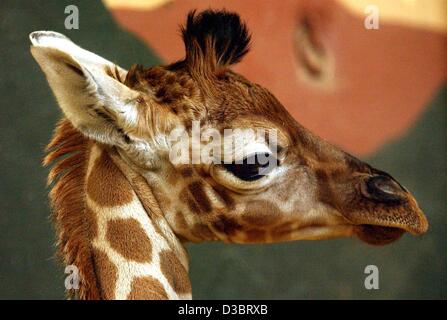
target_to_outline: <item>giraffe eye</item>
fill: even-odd
[[[279,163],[277,159],[272,155],[268,153],[259,153],[251,155],[245,158],[241,161],[236,161],[232,163],[228,164],[223,164],[224,168],[238,178],[245,181],[253,181],[258,180],[262,178],[272,171]]]

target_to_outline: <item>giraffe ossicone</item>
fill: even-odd
[[[65,263],[79,268],[79,290],[70,290],[70,294],[83,299],[188,299],[192,297],[185,243],[217,240],[236,243],[265,243],[356,236],[367,243],[380,245],[393,242],[406,232],[417,235],[427,231],[428,222],[411,193],[387,173],[374,168],[324,141],[299,125],[269,91],[229,69],[247,54],[250,41],[248,30],[237,14],[224,11],[191,12],[182,31],[186,54],[183,60],[168,65],[145,68],[134,64],[128,71],[78,46],[61,34],[47,31],[34,32],[30,35],[32,54],[42,69],[64,114],[47,149],[44,165],[52,164],[48,179],[52,186],[50,197],[58,238],[58,246]],[[197,148],[207,151],[208,160],[230,154],[230,161],[192,161],[191,156]],[[233,139],[220,139],[230,128],[232,137],[241,138],[250,129],[264,132],[261,138],[243,138],[238,145]],[[175,129],[187,134],[184,144],[174,145],[169,137]],[[187,151],[186,161],[174,161],[172,151],[179,147]],[[195,125],[203,132],[212,128],[205,138],[191,139]],[[263,171],[267,163],[274,163],[273,168]],[[213,137],[217,139],[211,147],[207,144]]]

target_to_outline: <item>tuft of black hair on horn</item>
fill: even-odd
[[[210,58],[209,55],[214,55],[217,66],[228,66],[239,62],[249,50],[251,37],[245,24],[241,20],[238,14],[222,10],[217,11],[209,9],[201,12],[197,14],[195,10],[190,12],[187,17],[186,25],[181,28],[182,35],[186,51],[186,60],[191,60],[197,53],[201,54],[203,59]],[[198,48],[201,52],[196,52]]]

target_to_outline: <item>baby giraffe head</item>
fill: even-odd
[[[32,54],[43,69],[65,116],[73,126],[91,140],[115,148],[126,163],[145,178],[170,226],[179,238],[186,241],[219,240],[242,243],[262,243],[308,239],[322,239],[354,235],[370,244],[385,244],[394,241],[407,231],[413,234],[423,234],[428,228],[427,220],[409,191],[387,173],[376,169],[317,137],[295,121],[277,99],[265,88],[230,70],[231,66],[241,60],[248,51],[250,39],[247,29],[235,13],[208,10],[198,14],[191,12],[182,31],[186,52],[185,59],[169,65],[146,68],[134,66],[127,71],[104,59],[77,46],[63,35],[51,32],[35,32],[31,34]]]

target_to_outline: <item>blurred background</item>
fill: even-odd
[[[49,0],[44,1],[0,0],[0,299],[64,299],[64,275],[62,266],[54,259],[54,232],[49,217],[45,183],[47,171],[40,164],[44,146],[48,142],[55,124],[61,115],[43,74],[30,55],[28,33],[37,30],[54,30],[65,34],[78,44],[128,69],[133,62],[149,66],[180,59],[184,53],[178,29],[190,9],[224,8],[238,12],[247,23],[252,33],[252,51],[234,70],[270,89],[300,123],[324,138],[391,174],[414,193],[430,222],[430,229],[426,235],[417,238],[407,235],[394,244],[384,247],[372,247],[353,239],[287,243],[271,245],[233,245],[210,243],[189,245],[193,294],[194,299],[417,299],[447,298],[447,41],[447,1],[443,0],[182,0],[126,0],[82,1]],[[366,290],[364,268],[372,263],[380,270],[380,290]],[[67,5],[76,5],[79,10],[79,29],[67,30],[64,25]],[[366,29],[364,20],[379,9],[379,29]]]

